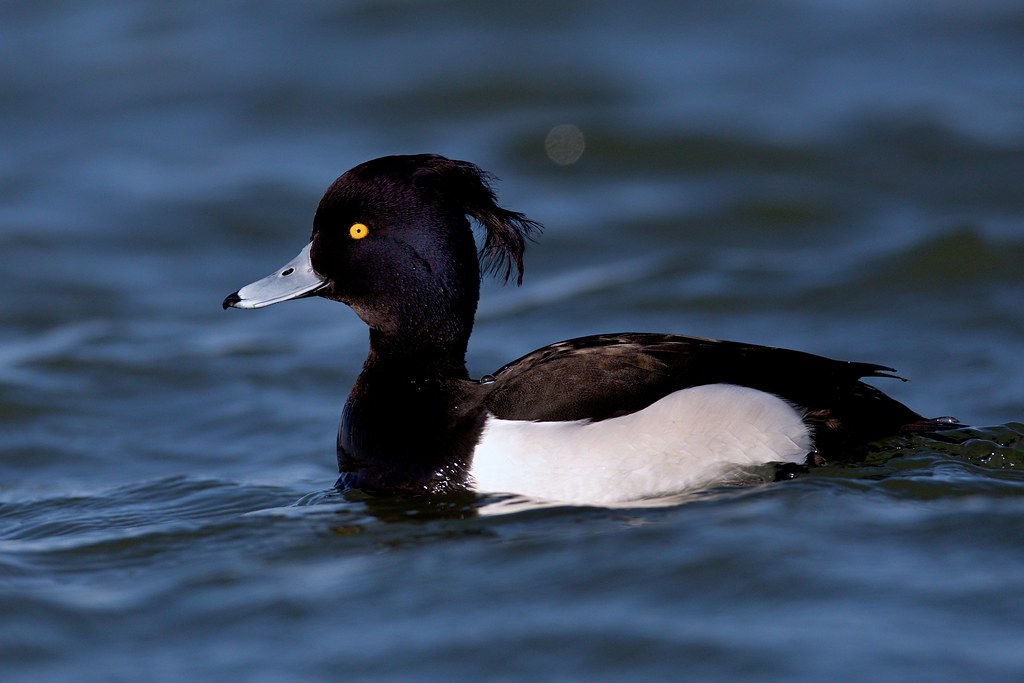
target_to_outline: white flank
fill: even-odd
[[[513,493],[543,499],[586,504],[610,504],[668,495],[714,484],[739,467],[775,462],[803,462],[812,447],[811,437],[800,412],[784,400],[764,392],[736,385],[716,384],[680,390],[635,413],[602,421],[540,422],[505,420],[489,417],[474,453],[470,475],[478,491]]]

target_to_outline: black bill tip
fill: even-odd
[[[230,307],[232,307],[236,304],[241,301],[241,297],[240,297],[238,292],[234,292],[226,297],[223,302],[223,309],[225,310]]]

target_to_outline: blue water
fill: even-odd
[[[938,2],[504,3],[429,1],[153,3],[49,1],[0,5],[0,677],[5,681],[406,680],[1017,681],[1024,672],[1024,363],[1024,7],[1014,1]],[[633,509],[567,507],[499,496],[399,500],[332,493],[336,417],[366,352],[366,329],[345,307],[314,299],[256,312],[220,311],[222,297],[291,258],[305,243],[318,196],[340,172],[373,156],[430,151],[472,161],[497,174],[502,202],[547,225],[546,235],[528,250],[524,287],[486,286],[468,363],[476,376],[557,339],[607,331],[670,331],[778,345],[893,366],[912,381],[879,385],[926,415],[954,415],[972,425],[941,440],[921,437],[880,442],[867,461],[772,485],[757,471],[746,482]]]

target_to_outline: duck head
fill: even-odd
[[[371,340],[379,350],[389,345],[435,353],[439,346],[464,354],[479,296],[481,266],[507,281],[515,272],[517,284],[522,282],[524,242],[540,230],[540,225],[520,214],[497,206],[489,176],[475,165],[434,155],[387,156],[358,165],[338,178],[326,191],[316,211],[311,239],[297,257],[272,274],[238,290],[223,301],[224,308],[255,308],[314,295],[348,304],[371,329]],[[474,219],[483,230],[483,239],[479,254],[467,216]]]

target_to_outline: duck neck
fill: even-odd
[[[465,360],[471,324],[464,329],[450,328],[441,331],[421,330],[389,333],[374,329],[370,329],[370,349],[364,368],[364,373],[372,369],[385,372],[396,373],[409,378],[452,379],[468,379]]]
[[[482,428],[483,412],[473,413],[469,409],[476,404],[469,399],[478,385],[469,381],[464,360],[467,339],[462,337],[441,343],[431,334],[414,340],[407,335],[389,335],[371,328],[369,355],[344,407],[337,438],[339,486],[385,491],[438,492],[460,486],[466,475],[473,435]]]
[[[446,379],[462,379],[466,377],[465,357],[474,320],[479,294],[479,271],[464,267],[447,269],[419,269],[413,274],[403,273],[406,285],[400,293],[361,315],[370,328],[370,350],[365,368],[391,369],[423,378]]]

